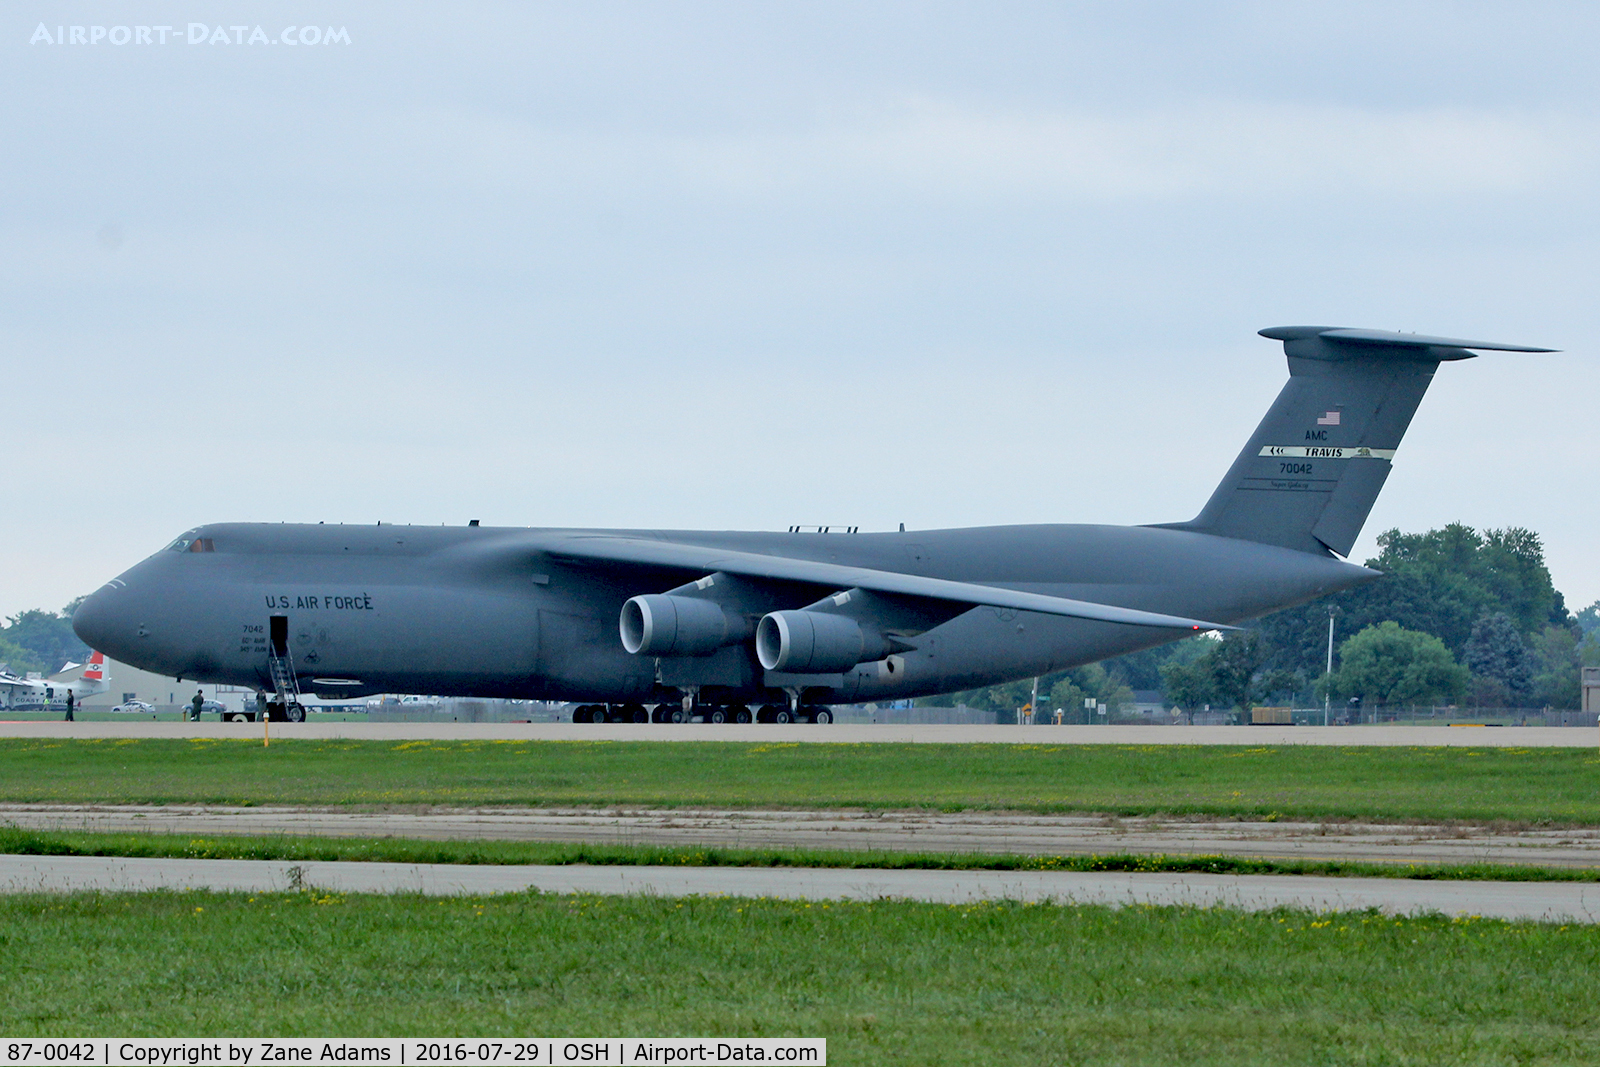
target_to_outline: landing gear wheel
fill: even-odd
[[[779,708],[774,713],[773,722],[779,724],[791,724],[794,720],[794,715],[788,708]]]
[[[670,722],[670,709],[664,704],[656,707],[652,712],[649,721],[659,724]]]
[[[752,722],[752,715],[749,708],[741,705],[734,709],[733,722],[740,724],[748,724]]]
[[[620,707],[620,721],[627,723],[646,723],[650,721],[648,712],[642,705],[634,704],[627,704]]]
[[[671,711],[670,716],[670,722],[680,724],[690,722],[690,716],[688,712],[680,708]]]
[[[815,713],[812,721],[818,724],[828,724],[833,722],[833,715],[830,709],[824,708],[818,708]]]
[[[306,712],[304,707],[300,704],[296,702],[288,705],[285,711],[285,717],[287,721],[294,722],[304,722],[306,718]]]
[[[721,707],[715,707],[708,710],[705,717],[707,722],[718,724],[726,723],[728,717],[727,710]]]

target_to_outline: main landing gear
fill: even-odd
[[[642,704],[607,705],[603,704],[580,705],[574,709],[572,721],[576,723],[646,723],[650,721],[650,715]]]
[[[754,709],[744,704],[691,704],[684,706],[679,704],[661,703],[648,712],[642,704],[582,704],[573,708],[572,719],[573,723],[679,723],[736,724],[767,723],[776,724],[805,723],[828,724],[835,720],[831,709],[825,706],[804,705],[793,711],[786,705],[763,705]]]
[[[757,713],[756,722],[780,724],[802,723],[828,724],[833,722],[834,717],[830,707],[815,705],[801,705],[793,710],[787,705],[774,705],[764,705]]]

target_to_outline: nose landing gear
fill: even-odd
[[[266,713],[269,721],[280,722],[304,722],[306,718],[306,712],[304,706],[297,701],[275,701],[267,704]]]

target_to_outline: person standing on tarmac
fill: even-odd
[[[66,698],[66,711],[64,721],[71,722],[75,721],[74,716],[74,709],[75,699],[73,691],[69,688]]]
[[[192,707],[191,719],[196,722],[200,721],[204,701],[203,690],[198,690],[190,702]]]

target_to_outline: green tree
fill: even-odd
[[[1097,703],[1106,703],[1109,714],[1120,714],[1130,710],[1135,696],[1120,671],[1103,664],[1095,663],[1065,671],[1064,679],[1083,692],[1083,698],[1093,698]],[[1064,703],[1052,703],[1052,707],[1062,707],[1064,711],[1070,711],[1070,706]],[[1082,697],[1077,706],[1082,707]],[[1053,696],[1055,689],[1053,684],[1051,690]]]
[[[11,617],[5,626],[0,628],[0,641],[23,650],[26,657],[27,669],[49,673],[57,670],[68,661],[84,661],[90,651],[71,629],[71,612],[83,598],[78,598],[60,614],[34,608]],[[4,651],[0,649],[0,659],[10,659]],[[11,670],[19,671],[17,663],[12,663]]]
[[[1252,702],[1254,680],[1263,660],[1263,651],[1259,635],[1250,631],[1229,634],[1207,656],[1212,675],[1215,694],[1224,706],[1248,710]]]
[[[1167,700],[1187,711],[1193,712],[1213,703],[1220,703],[1220,698],[1216,697],[1211,673],[1206,666],[1198,662],[1189,664],[1171,663],[1160,669]]]
[[[1324,670],[1329,608],[1334,607],[1336,640],[1341,642],[1368,627],[1386,621],[1438,636],[1457,658],[1462,655],[1477,618],[1503,611],[1522,635],[1537,635],[1547,626],[1576,626],[1549,574],[1538,534],[1518,527],[1480,532],[1459,523],[1423,533],[1409,534],[1392,529],[1379,536],[1380,555],[1365,562],[1383,575],[1362,586],[1264,617],[1257,626],[1266,648],[1266,666],[1296,671],[1306,677],[1319,677]]]
[[[1490,681],[1504,694],[1502,699],[1481,701],[1485,703],[1518,706],[1525,706],[1532,696],[1534,673],[1534,661],[1522,636],[1509,616],[1503,611],[1481,617],[1476,623],[1464,651],[1465,666],[1479,679]]]
[[[1600,632],[1590,632],[1578,645],[1578,655],[1582,666],[1591,667],[1600,666]]]
[[[33,652],[0,637],[0,668],[20,676],[30,672],[42,672],[46,669],[41,661]]]
[[[1089,723],[1094,721],[1095,716],[1091,715],[1085,705],[1085,700],[1094,700],[1098,704],[1098,697],[1092,695],[1069,677],[1061,677],[1052,684],[1048,692],[1049,706],[1051,710],[1062,709],[1065,723]]]
[[[1530,644],[1535,666],[1532,682],[1532,694],[1534,706],[1576,711],[1581,705],[1581,669],[1583,665],[1578,638],[1568,627],[1549,626]]]
[[[1430,634],[1406,629],[1391,620],[1364,629],[1340,645],[1340,665],[1330,680],[1335,694],[1381,704],[1438,704],[1458,702],[1468,686],[1470,672],[1457,662],[1441,639]]]
[[[1220,709],[1239,707],[1247,710],[1256,696],[1257,673],[1262,664],[1263,647],[1257,634],[1247,631],[1228,635],[1224,640],[1207,639],[1211,647],[1189,663],[1170,663],[1162,668],[1161,672],[1168,698],[1179,706],[1191,711],[1208,704]],[[1282,674],[1274,674],[1274,681],[1281,684]]]
[[[1308,690],[1305,680],[1299,673],[1280,668],[1274,668],[1259,672],[1253,682],[1253,702],[1258,703],[1277,703],[1287,701],[1291,702],[1300,694]]]

